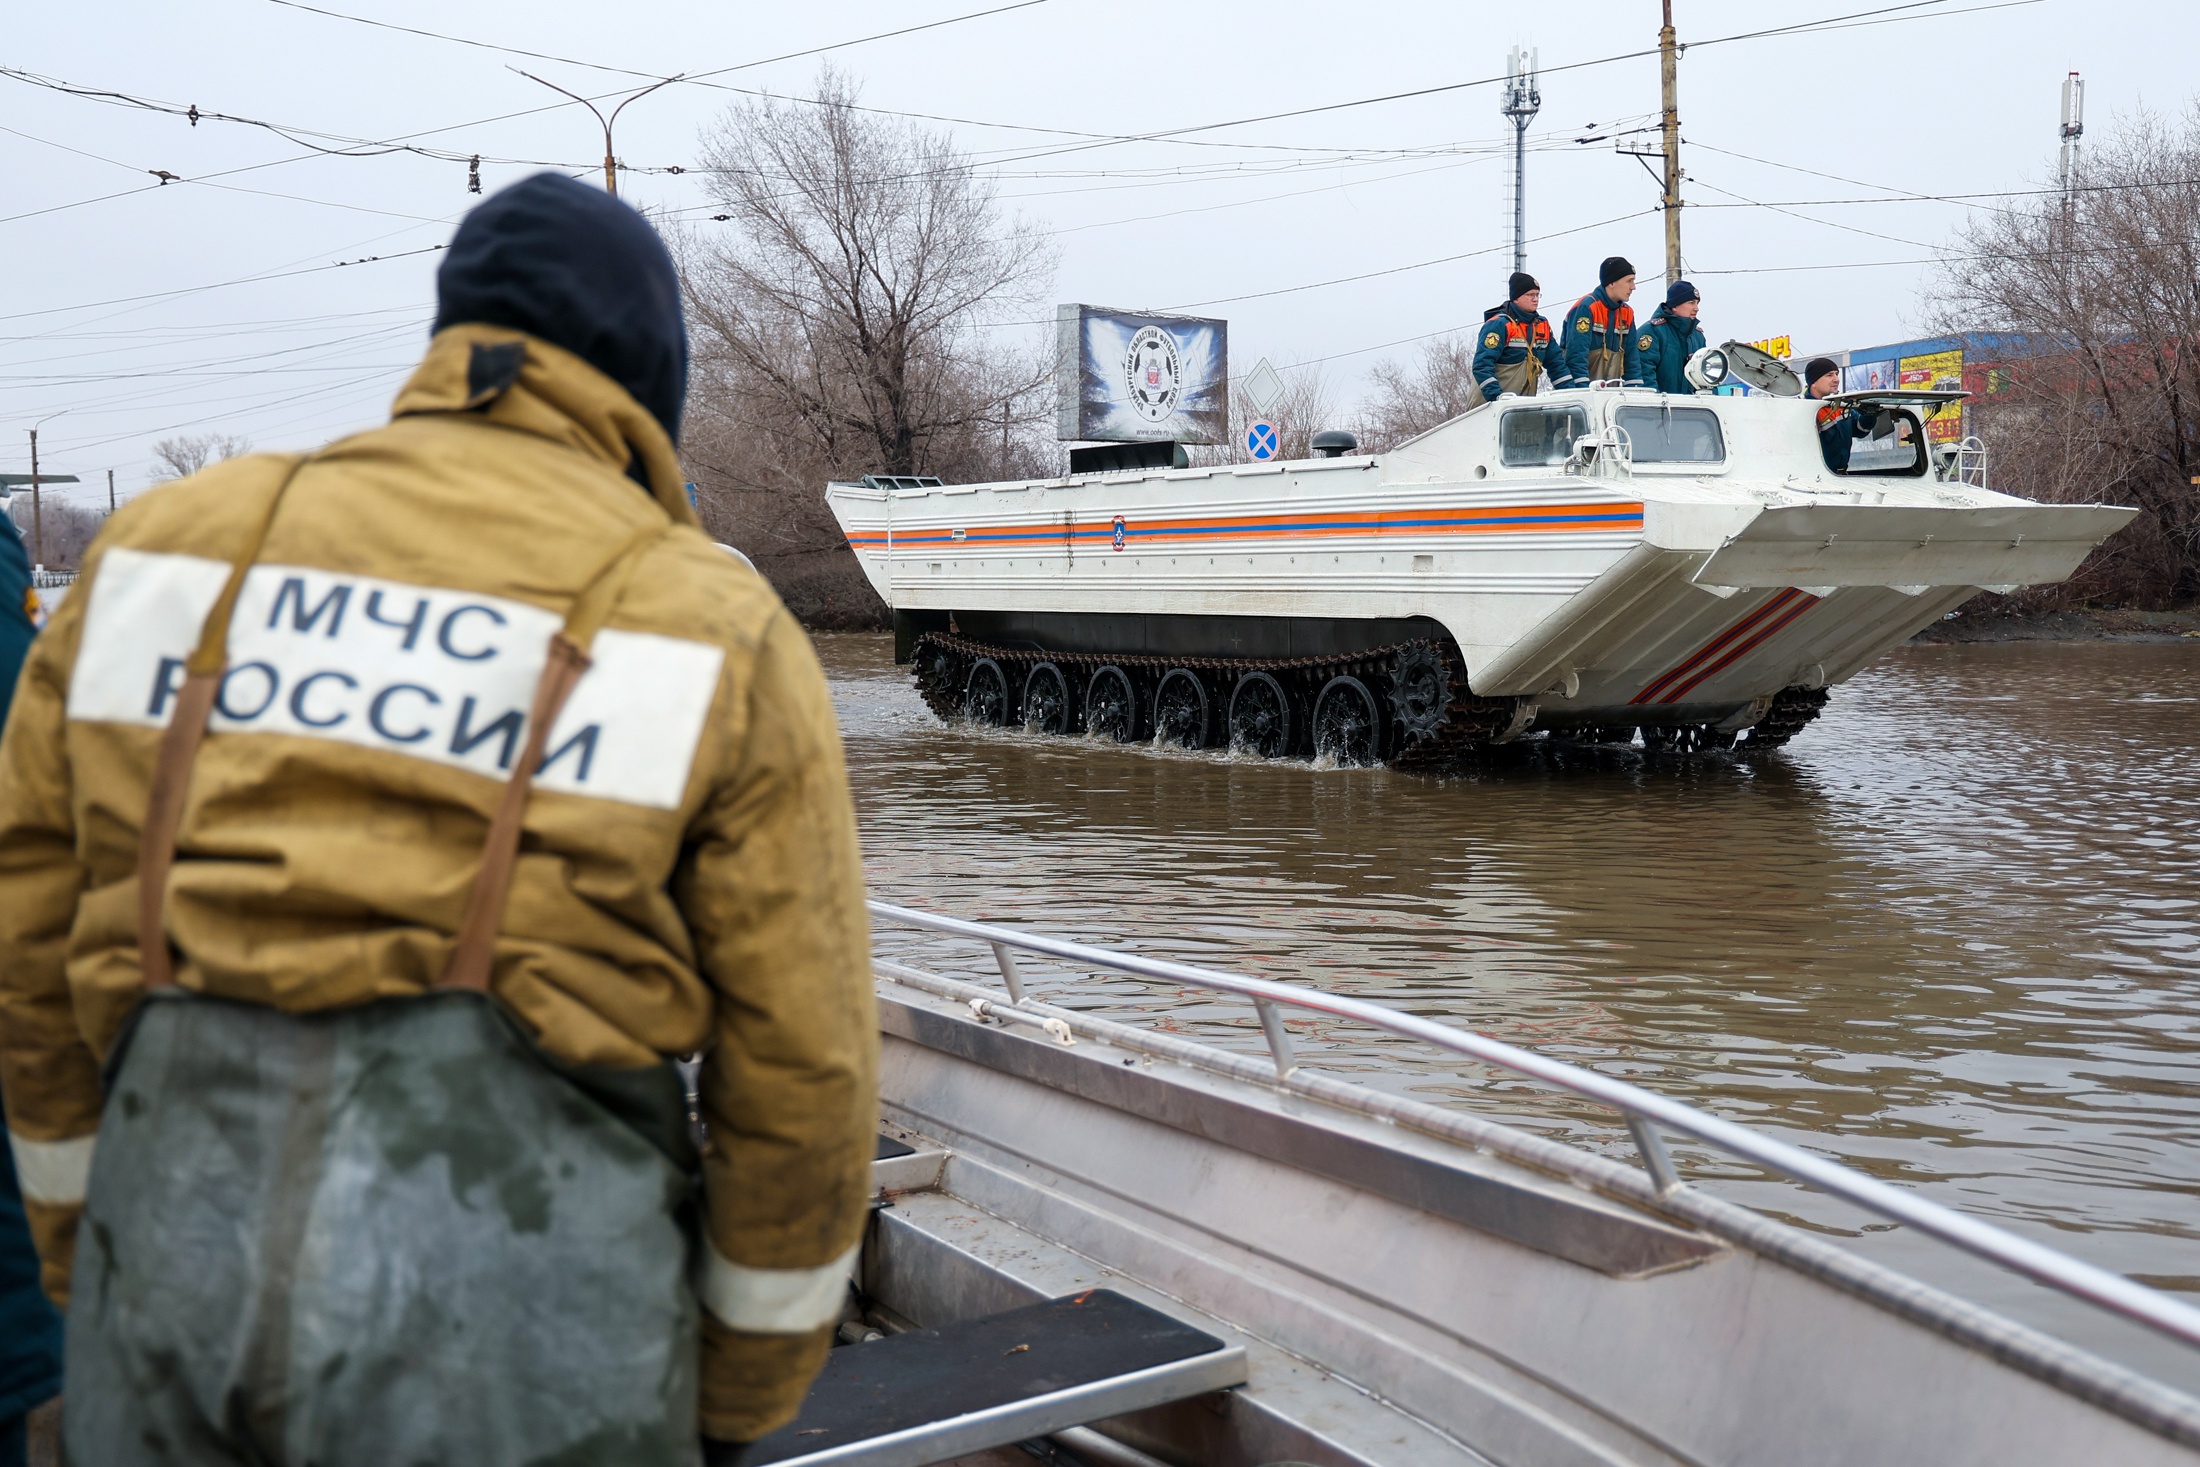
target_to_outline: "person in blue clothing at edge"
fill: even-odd
[[[1468,406],[1494,400],[1503,394],[1534,395],[1539,389],[1539,376],[1547,375],[1554,389],[1576,385],[1567,370],[1562,350],[1550,323],[1539,314],[1540,286],[1533,276],[1517,270],[1510,276],[1507,301],[1487,311],[1470,367],[1476,394]]]
[[[1682,280],[1671,283],[1664,302],[1635,339],[1645,382],[1663,393],[1693,395],[1695,391],[1684,370],[1692,356],[1708,344],[1699,323],[1700,294],[1690,282]]]
[[[27,1460],[27,1420],[29,1413],[58,1394],[61,1385],[62,1329],[60,1318],[41,1289],[39,1262],[27,1224],[10,1148],[0,1145],[0,1467],[23,1467]],[[4,727],[17,679],[36,630],[38,607],[29,557],[13,522],[0,516],[0,727]]]
[[[1636,386],[1645,385],[1641,369],[1634,313],[1627,303],[1636,286],[1635,269],[1624,257],[1612,256],[1601,262],[1599,287],[1581,298],[1568,312],[1562,330],[1566,368],[1573,385],[1585,386],[1593,380],[1616,381]]]

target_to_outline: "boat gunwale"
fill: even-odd
[[[2107,1311],[2147,1324],[2185,1344],[2200,1344],[2200,1312],[2146,1287],[1665,1096],[1483,1036],[1381,1005],[1313,989],[1110,950],[871,900],[868,908],[880,920],[991,945],[1009,993],[880,959],[873,964],[880,977],[969,1007],[971,1019],[1037,1027],[1059,1042],[1074,1034],[1334,1106],[1495,1155],[1688,1225],[1848,1292],[2179,1443],[2200,1448],[2200,1399],[1680,1180],[1653,1127],[1658,1123],[1917,1230]],[[1281,1006],[1347,1019],[1494,1065],[1608,1106],[1622,1114],[1647,1164],[1641,1169],[1493,1120],[1391,1095],[1301,1068],[1275,1015]],[[1271,1062],[1027,998],[1011,948],[1254,1000]]]

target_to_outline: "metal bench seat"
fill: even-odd
[[[1245,1351],[1107,1289],[1094,1289],[1027,1307],[832,1350],[796,1421],[753,1444],[743,1466],[918,1467],[1240,1384],[1246,1380]]]

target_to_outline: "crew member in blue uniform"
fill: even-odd
[[[1663,304],[1635,339],[1645,382],[1665,393],[1691,395],[1697,390],[1686,376],[1685,367],[1694,354],[1708,344],[1699,323],[1700,294],[1689,281],[1673,281]]]
[[[1818,408],[1816,422],[1823,457],[1829,470],[1840,475],[1848,471],[1855,440],[1869,435],[1876,420],[1876,414],[1866,417],[1848,405],[1828,402]],[[1808,362],[1804,374],[1809,399],[1827,399],[1840,391],[1840,366],[1830,358],[1818,357]]]
[[[1539,389],[1539,376],[1547,375],[1554,389],[1576,385],[1567,370],[1564,356],[1550,323],[1539,314],[1540,286],[1532,275],[1516,271],[1510,276],[1508,301],[1487,311],[1470,367],[1478,402],[1494,400],[1502,394],[1534,395]]]
[[[1628,303],[1636,284],[1635,269],[1624,257],[1612,256],[1601,262],[1599,287],[1580,299],[1568,313],[1562,329],[1566,370],[1576,386],[1597,380],[1618,381],[1637,386],[1644,385],[1639,356],[1635,317]]]

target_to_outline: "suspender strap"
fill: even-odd
[[[260,554],[277,507],[307,458],[292,458],[273,487],[243,555],[234,562],[221,593],[202,625],[199,640],[185,667],[186,675],[159,745],[149,786],[147,815],[142,826],[138,867],[137,924],[142,983],[152,989],[174,984],[173,958],[166,936],[164,918],[165,897],[193,764],[226,669],[226,645],[230,624],[245,575]]]
[[[630,579],[643,553],[671,530],[670,526],[653,526],[634,535],[577,596],[563,628],[552,636],[529,714],[524,748],[504,787],[484,842],[482,857],[450,955],[438,986],[486,991],[494,968],[495,946],[515,869],[524,815],[534,773],[545,755],[549,733],[572,690],[591,663],[588,649]]]

